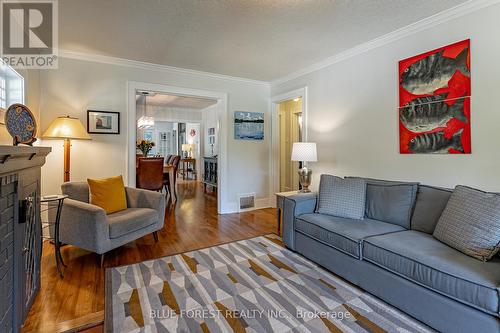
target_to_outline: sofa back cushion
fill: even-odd
[[[345,179],[330,175],[321,175],[317,208],[316,213],[332,215],[334,216],[359,220],[364,218],[365,212],[366,188],[366,182],[362,179]]]
[[[411,217],[418,189],[418,183],[414,182],[407,182],[391,181],[367,178],[349,177],[351,179],[363,179],[367,182],[366,197],[366,206],[365,217],[394,224],[410,229],[411,221]]]
[[[484,261],[490,260],[500,249],[500,197],[497,193],[489,193],[464,186],[459,185],[455,189],[448,202],[438,222],[434,231],[433,236],[442,242],[470,256],[478,259]]]
[[[453,191],[454,190],[424,185],[420,185],[418,191],[414,210],[411,222],[411,229],[429,234],[433,233],[441,215],[444,210]]]

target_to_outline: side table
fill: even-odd
[[[42,229],[49,228],[50,226],[54,226],[54,237],[48,237],[44,236],[42,231],[42,236],[44,239],[53,240],[55,249],[55,258],[58,272],[63,279],[64,276],[60,265],[67,267],[64,263],[60,251],[61,244],[59,238],[59,229],[61,214],[62,209],[64,201],[68,196],[66,195],[49,195],[47,196],[42,196],[40,202],[43,208],[41,211],[42,212],[48,211],[53,209],[57,209],[56,214],[55,221],[42,221]],[[49,218],[50,220],[50,214],[48,214]]]
[[[191,175],[194,180],[196,180],[196,159],[191,157],[186,157],[181,159],[182,165],[183,180],[190,177],[188,177],[189,172],[191,172]]]
[[[284,200],[286,197],[298,194],[298,191],[290,191],[288,192],[281,192],[275,193],[276,197],[276,206],[278,211],[277,218],[277,225],[278,235],[281,236],[281,218]]]

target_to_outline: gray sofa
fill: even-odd
[[[499,306],[500,276],[500,260],[498,256],[489,261],[484,262],[468,256],[440,242],[431,235],[453,190],[445,189],[411,183],[380,181],[367,179],[367,184],[374,183],[396,186],[400,184],[416,184],[415,198],[411,202],[411,209],[407,225],[393,222],[404,220],[406,216],[396,216],[403,213],[396,211],[386,212],[386,221],[370,219],[354,220],[316,213],[317,197],[315,193],[295,195],[284,199],[283,216],[283,241],[288,248],[299,253],[433,328],[443,332],[500,332]],[[367,190],[367,211],[371,200],[384,198],[379,192]],[[396,200],[407,200],[407,198],[396,198]]]
[[[101,255],[101,266],[104,253],[151,233],[152,233],[157,241],[156,232],[163,227],[165,214],[165,196],[157,192],[126,187],[127,209],[107,215],[104,209],[89,203],[89,188],[87,182],[69,182],[62,185],[62,193],[69,196],[64,202],[61,215],[60,232],[60,239],[62,243],[70,244]]]

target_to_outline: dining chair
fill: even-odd
[[[172,158],[173,160],[174,155],[168,155],[166,159],[165,160],[166,164],[171,164]]]
[[[180,156],[178,155],[173,155],[172,160],[170,164],[171,164],[173,168],[172,173],[173,171],[173,184],[170,184],[170,179],[168,174],[164,174],[163,177],[163,187],[164,185],[166,191],[169,191],[171,188],[173,193],[170,193],[172,197],[172,194],[177,200],[176,190],[175,185],[176,187],[176,182],[178,169],[180,160]]]
[[[164,183],[163,178],[163,173],[164,157],[160,158],[139,158],[136,176],[136,188],[144,189],[161,192]]]

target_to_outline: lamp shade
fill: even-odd
[[[193,151],[193,145],[188,143],[183,143],[182,146],[182,151]]]
[[[313,162],[317,161],[317,156],[316,143],[308,142],[297,142],[293,144],[291,159],[292,161]]]
[[[74,118],[67,116],[63,116],[55,119],[50,125],[44,133],[43,138],[52,138],[75,139],[90,140],[91,138],[81,122],[78,118]]]

